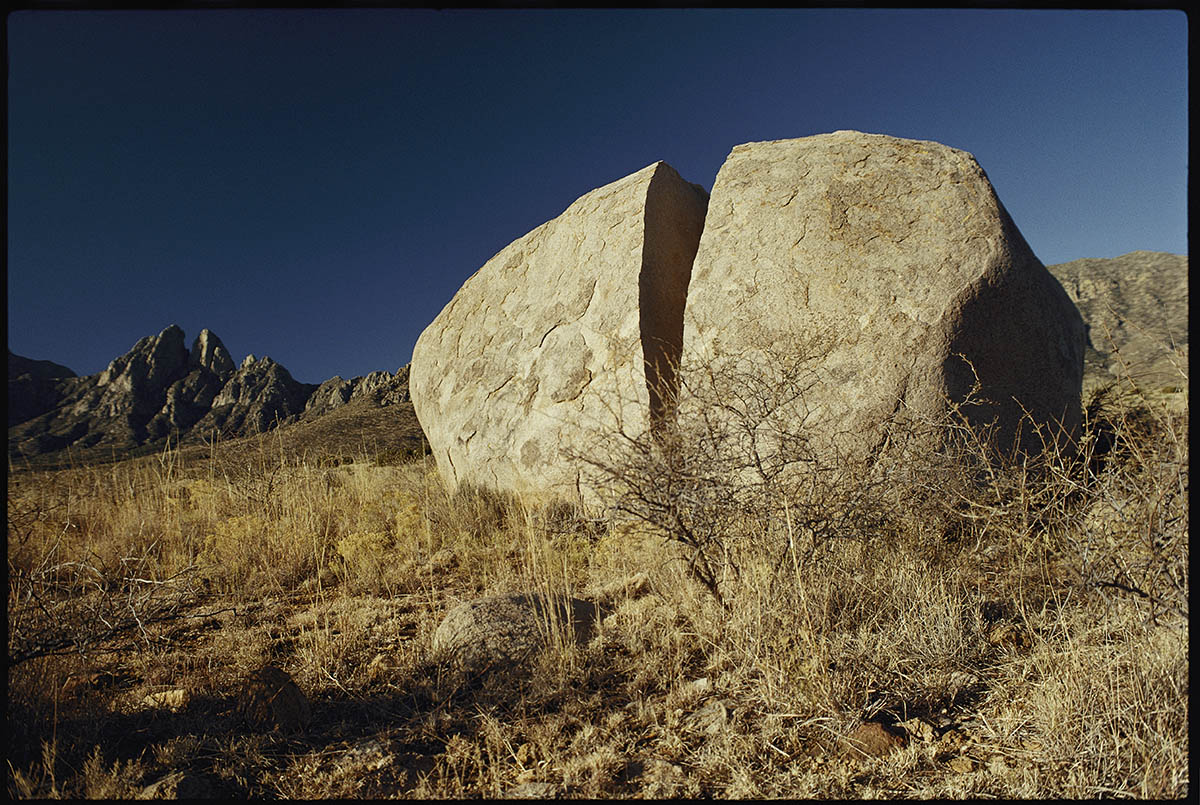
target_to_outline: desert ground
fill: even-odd
[[[711,527],[704,541],[650,513],[592,512],[466,488],[449,492],[422,450],[380,449],[347,424],[341,444],[327,431],[283,430],[233,442],[51,469],[10,464],[8,479],[8,794],[13,798],[910,797],[1184,797],[1190,791],[1188,685],[1188,401],[1185,375],[1177,387],[1150,389],[1126,380],[1089,393],[1078,450],[1019,461],[959,464],[914,454],[872,481],[838,469],[806,487],[716,488],[703,513]],[[562,624],[548,623],[544,646],[521,663],[466,671],[433,647],[434,630],[453,605],[487,595],[519,592],[595,601],[600,614],[587,640],[570,640]],[[259,715],[246,700],[266,665],[291,678],[290,703]]]

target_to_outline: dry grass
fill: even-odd
[[[688,570],[696,548],[645,518],[590,521],[568,506],[539,507],[477,489],[448,494],[426,462],[382,466],[364,459],[336,466],[264,439],[224,455],[190,459],[175,452],[111,465],[9,473],[8,795],[15,797],[225,796],[229,797],[704,796],[729,797],[1182,797],[1188,794],[1188,413],[1186,384],[1169,399],[1127,387],[1091,399],[1080,454],[961,473],[932,457],[871,486],[850,486],[850,475],[822,488],[824,510],[796,497],[778,511],[762,509],[769,496],[713,498],[706,503],[720,528],[708,534],[709,579]],[[592,598],[604,606],[600,629],[588,645],[555,642],[525,676],[456,677],[429,657],[433,629],[453,603],[487,593],[530,590]],[[286,669],[312,701],[313,723],[299,735],[252,732],[235,715],[237,680],[267,661]],[[907,745],[879,759],[845,751],[844,738],[864,720],[905,731]],[[857,502],[849,513],[833,509],[836,500]]]

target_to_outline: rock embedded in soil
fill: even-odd
[[[248,675],[244,681],[238,694],[237,712],[250,728],[263,731],[302,732],[311,721],[311,707],[308,699],[288,674],[276,666],[266,665]]]
[[[908,745],[908,739],[903,729],[886,725],[876,722],[866,722],[855,728],[843,741],[843,751],[850,757],[881,757]]]
[[[561,635],[578,645],[586,641],[594,629],[598,609],[592,603],[578,598],[560,599],[550,602],[542,594],[494,595],[459,604],[448,612],[435,631],[432,642],[435,654],[475,673],[492,669],[522,670],[538,651],[547,646],[552,635]]]

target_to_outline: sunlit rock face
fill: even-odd
[[[703,225],[708,194],[701,188],[685,181],[668,164],[660,162],[582,196],[558,217],[508,245],[470,278],[416,341],[411,367],[409,394],[442,476],[453,488],[463,481],[524,494],[576,495],[582,468],[566,456],[572,450],[587,450],[596,432],[617,427],[640,433],[663,416],[682,342],[683,312],[691,266]]]
[[[732,150],[716,178],[688,292],[683,359],[686,367],[732,362],[743,367],[763,366],[802,347],[820,355],[805,393],[788,404],[791,419],[820,453],[865,456],[881,448],[889,424],[901,419],[936,419],[950,400],[963,400],[977,375],[985,404],[968,409],[973,426],[995,421],[998,446],[1032,445],[1029,429],[1017,427],[1025,410],[1036,423],[1060,423],[1070,434],[1079,426],[1084,334],[1081,316],[1063,289],[1033,253],[998,199],[986,175],[970,154],[940,144],[851,131],[740,145]]]

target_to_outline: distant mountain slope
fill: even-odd
[[[1085,359],[1085,385],[1104,383],[1123,373],[1152,387],[1178,387],[1186,383],[1174,361],[1172,346],[1186,349],[1188,345],[1188,256],[1161,252],[1137,251],[1115,258],[1087,258],[1047,267],[1059,280],[1080,311],[1088,327],[1089,345]]]
[[[47,360],[34,360],[17,355],[8,350],[8,379],[9,385],[8,408],[8,426],[18,424],[51,410],[59,401],[59,381],[76,377],[75,373],[66,367]]]
[[[9,457],[19,462],[41,457],[40,464],[61,463],[56,456],[70,450],[69,460],[84,462],[151,451],[169,438],[181,444],[234,439],[300,420],[312,406],[315,416],[361,399],[366,407],[382,407],[407,400],[407,366],[395,373],[381,372],[347,381],[338,377],[319,385],[296,382],[284,367],[269,358],[249,356],[237,367],[219,337],[203,329],[188,351],[181,328],[171,325],[157,335],[140,339],[129,352],[114,359],[103,372],[82,378],[50,361],[35,361],[9,353]]]

